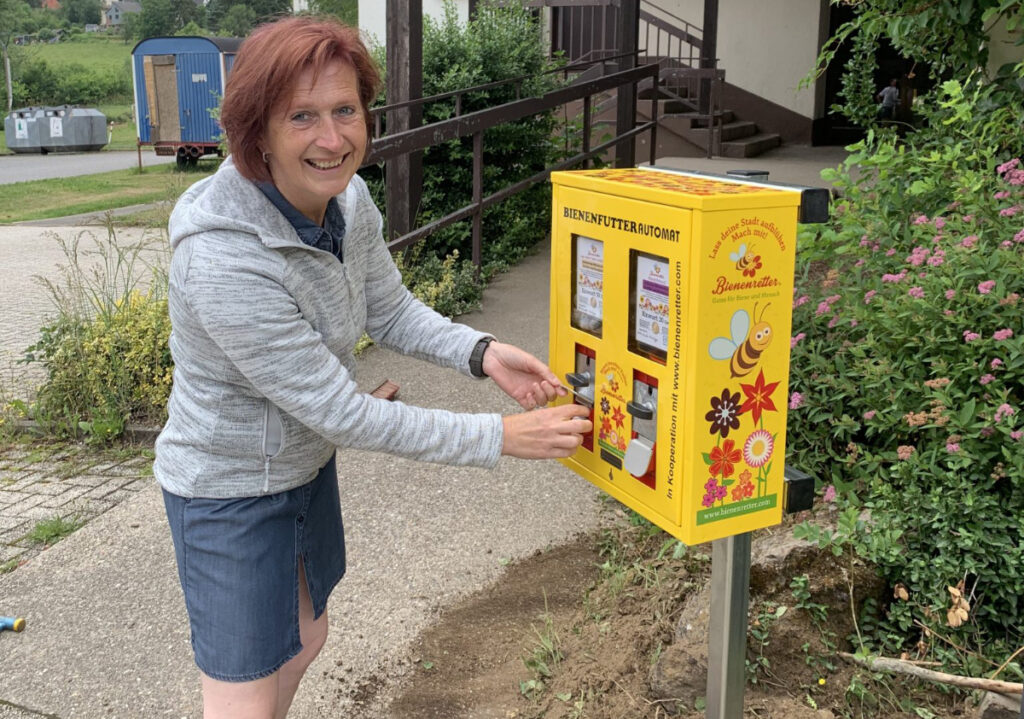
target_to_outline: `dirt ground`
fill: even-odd
[[[538,554],[509,568],[501,581],[453,607],[419,639],[410,658],[415,667],[398,691],[389,713],[392,719],[655,719],[671,717],[703,717],[706,674],[706,611],[709,601],[710,545],[685,549],[658,531],[621,522],[616,529]],[[847,584],[833,557],[815,550],[804,552],[782,570],[752,570],[745,716],[761,719],[825,719],[837,717],[916,717],[923,719],[965,716],[965,699],[856,669],[837,658],[834,651],[850,649],[846,639],[853,631]],[[866,570],[853,579],[858,598],[882,589]],[[804,599],[798,601],[790,584],[793,575],[808,575]]]

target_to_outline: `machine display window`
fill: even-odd
[[[590,333],[598,337],[602,337],[603,317],[604,242],[581,235],[573,234],[572,238],[573,266],[571,324],[575,327]]]
[[[630,253],[630,305],[628,346],[630,351],[645,356],[662,364],[667,361],[669,313],[669,261],[665,258],[632,249]]]

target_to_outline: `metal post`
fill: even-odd
[[[483,192],[483,132],[478,132],[473,135],[473,201],[474,207],[472,225],[472,260],[475,266],[475,271],[478,278],[482,264],[482,220],[483,206],[482,202]]]
[[[619,70],[630,69],[636,67],[636,55],[638,48],[639,24],[639,0],[621,0],[618,11],[618,27],[617,31],[620,43],[619,53],[630,53],[619,59]],[[617,114],[616,119],[616,135],[620,136],[635,128],[637,88],[635,82],[618,87],[616,91]],[[635,138],[629,137],[619,141],[616,147],[614,166],[618,168],[627,168],[635,166]]]
[[[743,702],[745,687],[745,661],[751,551],[751,534],[747,532],[712,542],[712,567],[707,690],[707,719],[741,719],[743,714]]]

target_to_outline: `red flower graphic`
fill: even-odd
[[[755,424],[760,421],[762,411],[778,411],[771,398],[772,394],[778,386],[779,382],[765,384],[763,370],[759,370],[758,377],[753,385],[741,384],[741,388],[746,397],[740,412],[750,411]]]
[[[723,478],[730,477],[733,473],[735,468],[735,464],[740,462],[742,454],[740,449],[734,448],[735,442],[730,439],[726,439],[723,443],[721,447],[717,446],[713,448],[710,453],[711,462],[710,472],[713,477],[721,474]]]
[[[616,406],[612,415],[612,419],[615,423],[616,427],[623,427],[624,425],[625,414],[621,410],[620,406]]]

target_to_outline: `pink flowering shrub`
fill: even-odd
[[[806,227],[798,240],[797,294],[811,299],[794,310],[793,333],[803,337],[791,350],[791,392],[801,397],[800,410],[789,414],[788,461],[836,490],[839,509],[870,510],[870,518],[850,539],[859,554],[876,565],[890,583],[902,583],[917,600],[944,618],[947,589],[963,579],[976,596],[969,625],[977,640],[1006,640],[1016,648],[1024,639],[1024,352],[1024,215],[1012,209],[1024,205],[1024,168],[1017,157],[1024,154],[1024,103],[1011,103],[978,115],[966,94],[985,90],[945,83],[932,129],[901,139],[880,134],[853,146],[846,164],[827,176],[840,191],[831,224]],[[894,602],[882,618],[911,644],[919,635],[907,609]],[[840,284],[821,287],[820,276],[830,269]],[[823,302],[828,312],[814,312]]]

